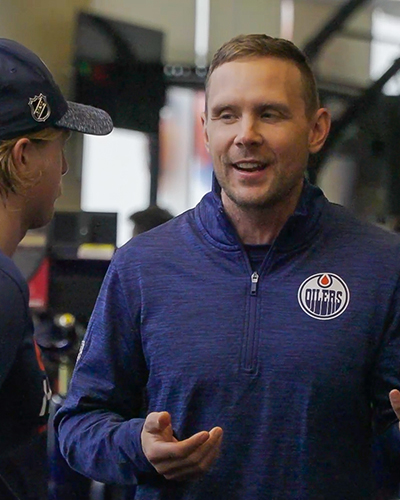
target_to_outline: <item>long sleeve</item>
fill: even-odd
[[[140,301],[136,304],[128,303],[120,282],[116,264],[112,263],[103,284],[85,336],[79,359],[75,368],[66,402],[55,417],[55,427],[59,437],[61,451],[71,467],[83,474],[103,482],[114,482],[122,484],[134,484],[143,474],[156,473],[143,454],[141,447],[140,436],[144,420],[139,418],[144,388],[147,380],[146,364],[143,355],[139,333],[140,315]]]
[[[371,379],[371,399],[373,406],[374,422],[377,434],[383,432],[391,425],[398,421],[391,407],[389,400],[389,392],[394,388],[398,388],[400,383],[400,280],[398,280],[396,288],[392,291],[383,289],[383,293],[392,298],[388,303],[388,309],[386,313],[385,324],[385,328],[381,335],[375,359],[372,364]]]
[[[24,299],[22,292],[17,285],[8,274],[1,270],[0,273],[0,291],[1,295],[0,318],[0,388],[3,385],[15,360],[19,347],[22,342],[27,322]]]
[[[33,338],[33,327],[28,308],[28,289],[18,271],[10,261],[1,255],[0,260],[0,403],[1,414],[0,421],[0,456],[7,456],[9,452],[26,442],[37,430],[47,422],[47,416],[49,392],[46,376],[39,364]]]

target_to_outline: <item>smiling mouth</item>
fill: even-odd
[[[244,172],[254,172],[264,170],[267,166],[268,165],[264,163],[244,162],[239,162],[241,163],[237,163],[233,164],[233,167],[238,170]]]

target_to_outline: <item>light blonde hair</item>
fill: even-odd
[[[263,34],[249,34],[247,35],[239,35],[222,45],[215,54],[210,65],[206,79],[206,96],[207,96],[210,78],[213,72],[224,63],[231,62],[242,59],[246,59],[268,57],[272,57],[293,62],[297,66],[301,73],[303,88],[303,94],[307,116],[310,116],[317,111],[320,105],[316,82],[314,75],[306,56],[301,50],[290,41],[282,38],[276,38]]]
[[[40,176],[27,175],[23,175],[19,172],[14,163],[12,153],[14,147],[21,138],[26,138],[35,143],[43,143],[57,139],[64,131],[60,129],[51,128],[47,128],[42,130],[30,133],[14,138],[0,141],[0,197],[4,202],[10,194],[14,194],[19,195],[24,193],[26,189],[34,185],[40,181]]]

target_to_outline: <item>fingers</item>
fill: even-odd
[[[218,427],[210,431],[208,440],[203,445],[199,447],[192,453],[180,459],[175,460],[165,464],[164,476],[168,479],[179,480],[186,480],[192,477],[206,472],[212,465],[219,456],[223,435],[222,429]]]
[[[151,412],[147,417],[145,421],[144,427],[146,431],[152,434],[158,434],[167,428],[171,423],[171,415],[167,412]]]
[[[156,444],[150,452],[148,458],[151,463],[155,465],[165,461],[171,461],[176,460],[180,461],[196,451],[201,446],[209,439],[209,433],[205,431],[202,431],[183,441],[161,441]]]
[[[400,392],[397,390],[392,390],[389,394],[390,401],[393,409],[395,412],[398,419],[400,420]]]
[[[215,428],[209,432],[203,431],[194,435],[189,438],[173,444],[168,443],[165,447],[166,456],[168,457],[171,467],[175,462],[177,463],[182,464],[185,459],[189,459],[188,461],[199,461],[211,450],[215,447],[219,440],[222,440],[222,429],[218,428]]]
[[[148,415],[144,424],[141,437],[143,451],[146,457],[159,473],[168,479],[182,480],[207,471],[219,454],[222,441],[223,432],[220,427],[216,427],[209,431],[201,431],[186,439],[179,441],[173,436],[173,433],[170,414],[166,412],[155,412]]]

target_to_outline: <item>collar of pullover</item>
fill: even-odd
[[[319,229],[319,223],[324,207],[328,202],[319,188],[312,185],[305,179],[303,190],[294,214],[287,221],[273,244],[276,251],[287,252],[307,245],[310,240],[315,236]],[[200,230],[209,241],[216,246],[227,251],[238,251],[242,246],[235,229],[226,215],[221,199],[221,189],[214,176],[212,191],[205,196],[202,201],[195,209],[195,214]]]

